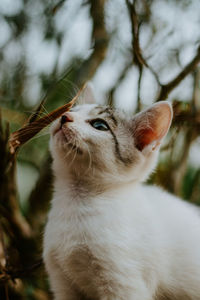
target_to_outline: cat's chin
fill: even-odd
[[[64,133],[62,129],[60,129],[56,131],[54,135],[54,139],[57,141],[55,142],[59,141],[63,141],[63,143],[68,143],[69,141],[69,137]]]
[[[73,131],[68,128],[61,128],[57,130],[56,130],[53,135],[54,143],[55,146],[61,150],[65,152],[69,150],[71,152],[76,151],[77,154],[82,155],[83,153],[83,152],[80,147],[77,146]]]
[[[64,127],[57,129],[53,134],[53,138],[57,141],[62,141],[64,144],[73,143],[74,139],[74,134],[72,130],[67,127],[63,128]]]

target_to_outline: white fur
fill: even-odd
[[[154,186],[146,186],[139,183],[154,165],[158,150],[153,153],[152,147],[137,156],[138,165],[134,166],[138,171],[131,170],[127,171],[127,179],[121,169],[117,167],[109,172],[105,170],[96,170],[81,163],[81,158],[76,158],[72,161],[74,154],[69,153],[66,162],[63,158],[62,146],[57,146],[59,139],[52,138],[51,149],[54,160],[53,166],[55,177],[54,196],[45,231],[44,242],[44,260],[49,277],[52,291],[56,300],[76,300],[80,299],[105,300],[142,300],[165,299],[189,299],[196,300],[200,299],[200,216],[196,208]],[[75,126],[82,138],[94,134],[91,128],[81,123],[81,116],[85,120],[87,113],[88,106],[84,106],[76,122],[69,126]],[[101,148],[109,166],[114,167],[109,149]],[[107,133],[100,132],[98,138],[106,141]],[[56,122],[52,130],[58,126]],[[108,177],[109,185],[105,185]],[[110,162],[106,155],[110,156]],[[88,161],[86,155],[84,161]],[[79,139],[82,149],[84,148]],[[74,112],[74,116],[79,113]],[[165,296],[169,298],[160,298]]]

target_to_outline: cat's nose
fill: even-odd
[[[61,126],[66,123],[69,122],[73,122],[74,120],[71,114],[69,113],[65,113],[65,114],[61,116],[61,121],[60,119]]]

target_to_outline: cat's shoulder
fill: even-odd
[[[173,199],[180,199],[178,198],[171,193],[167,191],[163,188],[157,185],[145,184],[143,184],[142,187],[143,192],[149,196],[154,197],[166,198]]]

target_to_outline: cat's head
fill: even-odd
[[[81,178],[86,176],[92,180],[96,181],[100,184],[101,180],[107,184],[129,181],[133,181],[137,182],[145,180],[155,166],[160,145],[170,126],[172,118],[172,110],[171,105],[167,102],[158,102],[146,110],[133,116],[127,115],[122,111],[106,106],[102,106],[95,104],[86,104],[78,105],[55,121],[51,128],[51,136],[50,147],[53,159],[53,166],[56,176],[66,176],[72,173]]]

